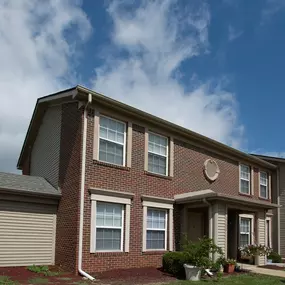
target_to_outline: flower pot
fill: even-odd
[[[195,281],[199,281],[201,277],[201,269],[198,267],[192,265],[184,264],[186,279],[186,280]]]
[[[235,265],[233,264],[226,264],[224,267],[224,272],[227,273],[233,273],[235,269]]]

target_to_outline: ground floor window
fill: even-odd
[[[130,207],[133,194],[124,192],[118,192],[110,190],[96,189],[92,189],[91,200],[91,218],[90,241],[90,253],[101,252],[129,252],[130,228]]]
[[[167,242],[167,211],[162,209],[148,208],[147,211],[147,220],[146,241],[147,239],[146,245],[146,249],[159,249],[166,250],[167,245],[166,240]]]
[[[252,243],[251,238],[251,237],[252,219],[248,218],[245,218],[241,217],[240,220],[240,228],[239,243],[240,247],[242,247],[248,245]]]
[[[166,250],[173,251],[173,201],[165,202],[163,201],[168,199],[166,199],[155,197],[151,197],[143,197],[143,251],[157,251]],[[162,202],[155,202],[158,201],[162,200]]]

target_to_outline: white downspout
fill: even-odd
[[[79,240],[78,261],[78,272],[83,276],[91,280],[92,281],[96,279],[84,271],[82,269],[82,263],[83,241],[83,232],[84,214],[85,182],[86,159],[86,148],[87,134],[87,130],[88,106],[92,101],[92,95],[88,93],[88,101],[85,106],[84,111],[83,126],[83,130],[82,151],[82,164],[81,177],[80,198],[80,209]]]

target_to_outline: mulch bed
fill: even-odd
[[[113,284],[143,284],[159,282],[168,282],[178,280],[170,274],[163,272],[162,268],[147,267],[145,268],[141,268],[121,269],[113,270],[94,274],[96,278],[102,281],[107,281]]]
[[[271,269],[275,270],[279,270],[284,271],[285,269],[285,267],[283,267],[275,265],[265,265],[263,266],[257,266],[260,268]]]
[[[10,279],[14,281],[18,281],[21,285],[31,284],[30,280],[38,278],[47,279],[48,279],[48,285],[54,284],[57,285],[66,284],[71,284],[74,282],[82,281],[83,280],[81,276],[75,276],[74,274],[61,272],[61,274],[57,276],[46,276],[43,274],[41,274],[29,271],[26,267],[3,267],[1,268],[0,269],[0,276],[6,276],[10,277]],[[57,271],[56,268],[51,268],[51,271]],[[62,280],[65,279],[66,277],[66,280]]]

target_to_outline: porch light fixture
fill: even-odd
[[[218,178],[220,171],[219,167],[215,160],[211,159],[207,159],[204,163],[204,173],[207,179],[212,182],[214,181]]]

